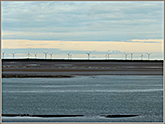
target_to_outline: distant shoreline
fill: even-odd
[[[3,77],[1,78],[72,78],[76,76],[98,76],[99,74],[97,75],[92,75],[94,74],[88,75],[90,74],[86,75],[87,74],[79,75],[71,75],[73,76],[69,75],[23,75],[19,74],[21,75],[17,74],[13,74],[15,75],[10,74],[10,75],[5,74],[1,76]],[[129,76],[152,76],[150,75],[155,76],[162,76],[159,74],[129,74]],[[128,76],[128,74],[127,74],[110,74],[112,77],[112,75],[117,76],[125,76],[123,75]],[[100,74],[101,75],[108,75],[106,74]]]
[[[70,78],[76,76],[107,75],[163,75],[163,61],[157,61],[135,60],[105,60],[49,60],[23,59],[8,59],[2,61],[2,78]]]
[[[36,75],[30,74],[32,75],[24,74],[2,74],[2,78],[71,78],[75,76],[65,75],[43,75],[45,74],[41,75]]]

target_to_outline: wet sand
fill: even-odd
[[[72,77],[78,75],[84,75],[88,76],[93,75],[163,75],[163,61],[144,61],[136,60],[138,61],[124,60],[54,60],[24,59],[19,59],[15,60],[9,59],[11,60],[3,60],[2,63],[2,77],[5,78],[9,78],[13,77],[20,78],[36,77],[59,78],[67,78]]]

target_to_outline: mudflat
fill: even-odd
[[[46,77],[53,78],[51,77],[58,78],[65,78],[72,77],[78,75],[84,75],[88,76],[93,75],[163,75],[163,61],[159,60],[54,60],[34,59],[5,59],[3,60],[2,61],[2,77],[5,78],[9,78],[14,77],[18,78],[37,77]]]

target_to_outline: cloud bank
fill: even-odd
[[[133,39],[163,39],[163,2],[107,2],[8,2],[2,1],[2,39],[18,39],[41,40],[50,40],[73,41],[127,41]]]

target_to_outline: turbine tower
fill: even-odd
[[[48,52],[44,52],[45,56],[45,60],[47,57]]]
[[[3,52],[2,54],[3,56],[3,60],[4,58],[5,52]]]
[[[143,60],[143,54],[141,52],[141,60]]]
[[[12,53],[13,57],[14,60],[15,54],[16,53]]]
[[[34,53],[35,57],[36,60],[37,54],[38,53]]]
[[[150,58],[151,53],[147,53],[148,57],[148,61]]]
[[[50,55],[50,59],[52,59],[53,53],[48,54]]]
[[[128,53],[124,53],[125,55],[125,60],[127,60]]]
[[[108,60],[109,60],[109,56],[111,53],[106,52],[108,56]]]
[[[72,54],[70,54],[70,59],[72,59]]]
[[[107,54],[105,54],[105,59],[107,59]]]
[[[68,54],[67,52],[68,57],[68,61],[70,59],[71,55],[70,51]]]
[[[133,60],[133,53],[129,53],[131,54],[131,60]]]
[[[29,51],[27,54],[29,60],[30,55]]]
[[[86,54],[88,55],[88,59],[89,61],[90,53],[92,52],[87,52]]]

